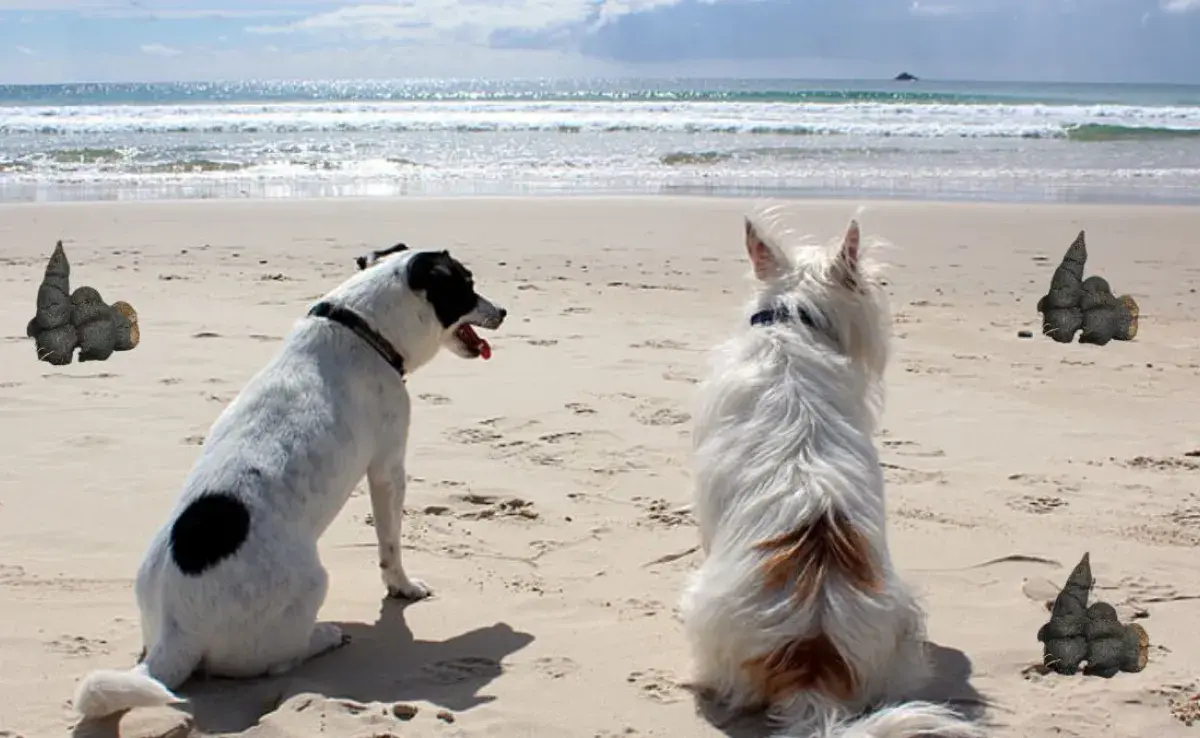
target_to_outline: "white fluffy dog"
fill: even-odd
[[[326,595],[328,576],[319,559],[317,543],[365,474],[368,481],[382,577],[390,595],[417,600],[430,594],[425,583],[409,577],[401,562],[400,530],[406,486],[405,457],[411,406],[404,377],[433,358],[443,345],[464,358],[489,357],[490,349],[471,327],[499,328],[506,312],[476,293],[470,271],[444,251],[410,251],[399,245],[359,258],[360,272],[324,296],[296,325],[278,353],[247,385],[215,422],[168,521],[151,542],[138,573],[136,587],[145,649],[142,661],[129,671],[93,671],[78,686],[74,705],[85,717],[99,717],[132,708],[179,702],[173,691],[197,670],[225,678],[277,675],[347,642],[337,625],[315,622]]]
[[[695,503],[705,561],[689,583],[683,599],[684,625],[694,653],[693,686],[702,694],[737,710],[767,709],[789,736],[902,738],[915,735],[980,736],[983,732],[944,706],[902,700],[929,680],[922,612],[911,591],[892,568],[886,539],[884,485],[873,437],[881,412],[891,319],[876,265],[862,246],[858,223],[852,221],[843,238],[827,246],[806,245],[785,225],[779,205],[760,208],[745,222],[746,247],[759,287],[746,315],[748,324],[716,351],[715,365],[701,388],[694,429]]]

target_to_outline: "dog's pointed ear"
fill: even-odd
[[[844,237],[841,252],[841,256],[844,263],[849,270],[855,273],[858,271],[859,257],[861,242],[861,232],[857,220],[851,220]]]
[[[760,280],[769,280],[779,275],[783,270],[779,255],[762,239],[751,219],[745,218],[745,241],[747,253],[754,270],[755,276]]]
[[[839,281],[848,288],[857,289],[860,283],[859,262],[861,243],[861,232],[857,219],[851,219],[838,251],[835,263],[835,270],[839,277]]]
[[[355,258],[355,262],[357,266],[360,271],[366,269],[368,265],[368,257],[361,255]]]

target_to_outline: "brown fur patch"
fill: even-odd
[[[768,588],[782,589],[792,583],[794,599],[801,604],[807,604],[824,585],[827,576],[834,571],[845,577],[852,586],[861,591],[877,592],[881,585],[880,576],[873,563],[867,538],[854,529],[847,517],[839,512],[827,512],[786,534],[758,543],[756,549],[770,553],[759,567]]]
[[[778,703],[796,693],[810,691],[821,693],[842,703],[853,700],[859,686],[859,679],[852,666],[847,662],[827,635],[822,632],[814,636],[791,641],[763,656],[747,661],[743,665],[749,679],[758,693],[770,704]]]

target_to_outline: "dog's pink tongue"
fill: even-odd
[[[489,343],[480,336],[478,349],[479,347],[480,356],[483,360],[487,360],[491,358],[491,348]]]

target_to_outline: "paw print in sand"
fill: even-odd
[[[1060,343],[1070,343],[1079,332],[1079,343],[1105,345],[1111,340],[1132,340],[1137,336],[1139,307],[1131,295],[1114,296],[1107,281],[1099,276],[1082,278],[1087,258],[1085,234],[1082,230],[1066,252],[1062,261],[1053,274],[1049,292],[1037,302],[1037,311],[1042,314],[1043,334]]]
[[[117,302],[110,306],[105,303],[97,290],[91,287],[81,287],[71,294],[69,286],[70,265],[59,240],[45,270],[45,275],[38,291],[36,316],[28,322],[26,334],[35,340],[38,359],[54,365],[71,364],[76,347],[81,362],[107,360],[114,351],[126,351],[135,348],[139,341],[138,317],[132,306],[125,302]]]
[[[1120,671],[1140,672],[1148,662],[1149,636],[1139,624],[1121,624],[1115,610],[1109,603],[1097,602],[1088,607],[1087,601],[1094,582],[1091,571],[1089,554],[1085,554],[1054,601],[1050,620],[1038,630],[1037,639],[1044,644],[1043,665],[1049,670],[1066,675],[1074,675],[1082,665],[1084,674],[1110,678]]]

